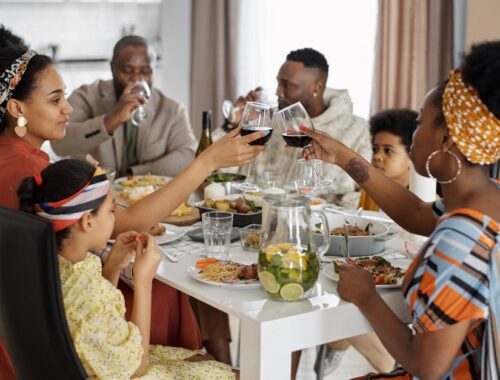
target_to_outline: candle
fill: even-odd
[[[209,199],[212,199],[225,196],[225,191],[224,186],[221,185],[217,183],[212,183],[208,185],[207,185],[204,190],[204,198],[205,200]]]
[[[263,194],[265,195],[269,194],[274,195],[282,195],[286,193],[283,189],[276,187],[273,186],[263,190]]]
[[[432,202],[436,200],[436,183],[435,179],[433,179],[419,175],[415,170],[412,164],[410,164],[409,187],[410,191],[412,192],[425,202]],[[410,233],[405,230],[404,238],[409,241],[421,243],[428,239],[427,237]]]
[[[410,165],[409,186],[410,191],[412,192],[425,202],[433,202],[436,198],[436,183],[435,179],[433,179],[419,175],[414,169],[413,165]]]

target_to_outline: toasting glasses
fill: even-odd
[[[142,79],[135,84],[132,90],[135,94],[136,93],[145,99],[147,102],[151,96],[151,90],[146,80]],[[140,105],[134,112],[132,115],[131,121],[135,126],[139,126],[141,122],[147,118],[148,111],[145,105]]]
[[[307,112],[301,103],[298,102],[283,109],[278,112],[283,128],[282,136],[288,146],[308,149],[312,139],[301,131],[299,127],[304,127],[314,131],[313,124]],[[330,185],[335,180],[329,179],[325,179],[322,174],[323,170],[322,160],[311,160],[303,162],[299,165],[300,170],[306,172],[310,172],[309,186],[301,186],[304,184],[299,184],[303,191],[296,189],[304,194],[307,187],[307,192],[313,194]],[[303,174],[298,173],[298,183],[304,179],[300,178]],[[306,167],[310,164],[310,168]]]
[[[252,145],[265,145],[271,137],[273,129],[272,130],[273,107],[265,104],[254,102],[248,102],[245,107],[240,124],[241,129],[240,133],[243,136],[259,131],[264,131],[267,135],[250,143]],[[261,190],[259,186],[250,182],[249,178],[253,168],[253,161],[249,164],[245,181],[242,183],[233,184],[234,187],[242,191],[259,191]]]

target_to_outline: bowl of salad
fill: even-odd
[[[212,174],[205,179],[205,185],[212,183],[217,183],[225,187],[225,194],[230,194],[241,193],[241,191],[233,186],[233,184],[238,183],[244,182],[247,176],[237,173],[233,173],[217,172]]]

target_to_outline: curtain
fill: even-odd
[[[236,77],[238,17],[239,6],[237,1],[225,0],[193,0],[192,4],[191,83],[191,120],[196,136],[200,137],[202,111],[212,110],[212,130],[218,128],[223,122],[221,107],[224,99],[233,99],[237,98],[236,87]]]
[[[376,38],[376,51],[371,110],[372,114],[388,108],[404,108],[419,109],[424,95],[440,81],[446,78],[452,67],[453,57],[453,13],[452,0],[379,0],[378,20]]]

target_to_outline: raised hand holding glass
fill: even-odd
[[[279,111],[278,113],[283,129],[282,136],[288,146],[307,149],[313,139],[302,132],[301,128],[307,128],[311,130],[315,130],[313,124],[307,112],[301,103],[297,102]],[[314,179],[314,185],[310,190],[311,194],[317,192],[323,188],[333,183],[333,180],[323,178],[322,172],[323,170],[322,161],[318,160],[314,160],[314,162],[305,161],[302,165],[305,166],[310,165],[310,171],[315,175],[308,179],[308,183]],[[305,167],[300,169],[303,173],[300,175],[304,176],[307,170]],[[304,178],[299,178],[300,181],[304,181]]]
[[[240,124],[241,132],[239,133],[243,136],[260,131],[267,133],[262,137],[250,143],[252,145],[265,145],[271,137],[273,129],[272,130],[273,107],[265,104],[253,102],[248,102],[245,107]],[[242,191],[260,191],[260,187],[257,185],[250,182],[249,178],[253,168],[253,162],[248,165],[246,180],[242,183],[234,184],[235,187]]]
[[[151,90],[146,80],[141,78],[133,87],[132,91],[142,97],[146,103],[150,99],[151,95]],[[145,120],[148,116],[148,112],[147,108],[143,103],[133,112],[132,116],[131,121],[135,126],[139,126],[141,122]]]

